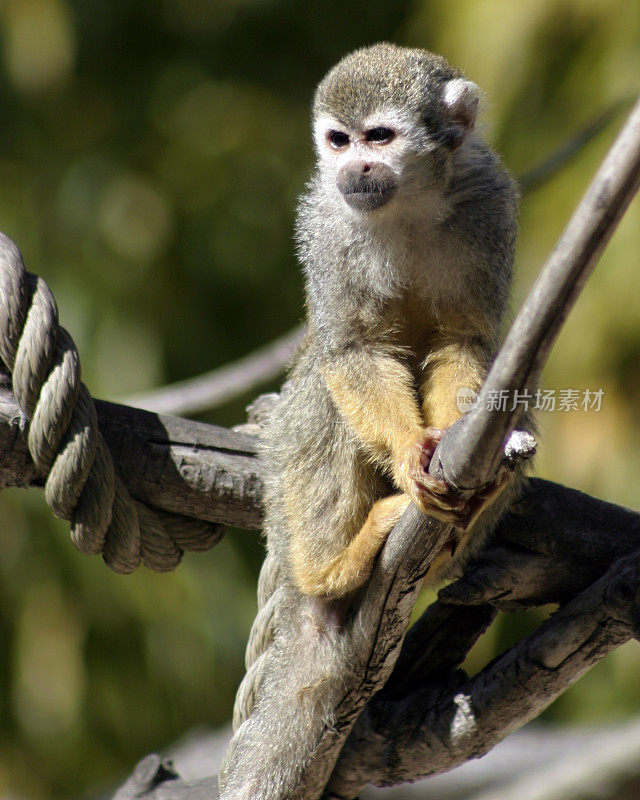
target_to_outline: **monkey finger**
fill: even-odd
[[[442,497],[442,498],[449,497],[453,500],[455,496],[446,482],[433,477],[428,474],[424,474],[415,479],[417,484],[423,491]]]
[[[447,491],[442,493],[438,493],[431,490],[430,486],[422,484],[420,481],[416,481],[416,488],[422,500],[428,505],[432,505],[443,510],[451,511],[460,514],[467,514],[471,509],[468,503],[457,495]]]
[[[423,512],[437,517],[458,527],[462,527],[465,523],[469,516],[470,510],[468,504],[458,498],[441,498],[431,494],[427,491],[418,491],[418,504]]]
[[[434,428],[426,428],[424,431],[424,437],[420,445],[420,464],[424,471],[427,471],[432,457],[441,439],[444,432],[442,430]]]

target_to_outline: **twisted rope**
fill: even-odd
[[[265,655],[273,640],[282,595],[285,590],[280,583],[281,572],[279,563],[273,554],[268,553],[262,565],[258,582],[258,612],[251,629],[245,655],[246,673],[238,689],[235,700],[233,715],[233,730],[235,734],[241,725],[252,713],[259,690],[266,662]]]
[[[213,546],[222,536],[222,526],[163,512],[155,512],[133,498],[115,471],[110,452],[99,431],[95,404],[81,380],[78,352],[68,332],[58,324],[58,309],[49,287],[42,279],[26,271],[20,251],[12,240],[0,232],[0,371],[11,373],[13,395],[29,423],[28,442],[31,456],[45,482],[45,498],[53,514],[70,522],[72,541],[85,554],[102,554],[107,565],[116,572],[129,573],[141,563],[155,571],[169,571],[177,566],[184,550],[201,551]]]
[[[232,721],[234,734],[253,712],[266,664],[265,653],[273,641],[278,621],[278,613],[285,598],[286,589],[283,585],[280,563],[273,553],[268,552],[263,563],[258,580],[257,594],[258,612],[251,629],[245,653],[245,662],[246,672],[236,694]],[[277,405],[292,389],[290,381],[286,380],[282,386],[280,393],[269,393],[258,396],[247,408],[249,424],[263,428]]]

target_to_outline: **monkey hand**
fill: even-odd
[[[403,448],[396,465],[395,476],[396,483],[406,492],[417,507],[425,513],[456,526],[462,524],[470,512],[469,504],[464,500],[443,481],[431,476],[428,472],[429,465],[434,452],[443,434],[442,430],[431,428],[424,428],[417,437]]]
[[[469,529],[484,510],[491,505],[502,491],[512,481],[512,471],[502,467],[493,481],[468,497],[463,497],[444,481],[430,475],[428,471],[432,456],[443,434],[442,430],[431,428],[424,428],[419,437],[404,449],[396,468],[396,481],[421,511],[465,531]]]

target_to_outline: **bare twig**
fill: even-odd
[[[213,408],[241,395],[252,391],[281,374],[304,335],[303,328],[296,328],[267,345],[243,357],[237,361],[192,379],[183,381],[152,391],[125,398],[121,402],[126,405],[166,414],[193,414]]]
[[[603,130],[624,110],[628,110],[633,100],[627,97],[614,102],[607,108],[589,121],[568,140],[547,157],[521,175],[517,176],[517,181],[523,196],[537,189],[548,180],[554,176],[576,155]]]

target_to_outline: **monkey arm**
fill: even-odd
[[[379,463],[393,468],[395,463],[402,460],[406,451],[424,436],[424,424],[415,393],[413,377],[407,367],[397,358],[387,353],[370,351],[363,347],[359,347],[324,365],[322,370],[325,381],[336,405],[367,449]]]
[[[447,429],[470,409],[484,381],[491,352],[490,346],[478,336],[458,335],[443,336],[436,346],[432,347],[422,366],[423,372],[420,388],[423,415],[427,424],[439,429]],[[492,528],[512,499],[513,491],[503,492],[509,487],[513,487],[514,473],[508,469],[502,469],[492,483],[467,499],[469,510],[467,516],[454,523],[457,528],[467,532],[474,527],[474,540]],[[457,542],[451,553],[444,551],[432,566],[431,577],[437,580],[448,567],[453,553],[457,548],[461,557],[468,544],[466,536],[459,533]],[[483,523],[476,527],[476,523],[480,517],[484,517]],[[491,507],[492,511],[485,517],[485,512]]]
[[[375,462],[390,472],[398,488],[407,494],[422,511],[454,524],[468,513],[467,504],[451,493],[446,484],[428,475],[429,462],[441,436],[441,431],[426,427],[418,403],[413,375],[400,359],[388,353],[371,351],[360,347],[325,365],[322,372],[328,388],[335,403]]]
[[[467,409],[459,402],[479,390],[486,374],[490,351],[478,339],[466,337],[458,339],[446,339],[429,353],[423,364],[423,374],[420,390],[424,419],[428,425],[441,429],[448,429]]]

